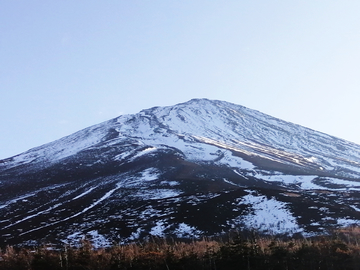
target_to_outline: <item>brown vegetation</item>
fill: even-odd
[[[90,270],[123,269],[140,269],[189,270],[193,269],[200,270],[242,269],[297,270],[327,269],[335,270],[360,269],[360,228],[348,228],[337,231],[332,235],[308,239],[277,239],[273,237],[260,237],[254,236],[245,238],[238,234],[225,241],[221,240],[217,241],[206,239],[186,243],[156,239],[143,243],[123,245],[105,249],[94,249],[89,241],[84,240],[79,248],[73,248],[66,246],[59,250],[53,249],[49,246],[45,246],[34,249],[16,249],[9,246],[0,252],[0,270],[40,270],[49,269],[53,270],[62,269],[71,270],[86,269]]]

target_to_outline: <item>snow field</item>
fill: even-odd
[[[251,205],[249,214],[243,214],[238,217],[230,222],[235,225],[243,225],[248,229],[252,229],[256,230],[260,232],[265,232],[275,234],[280,234],[287,233],[291,234],[303,231],[297,223],[296,219],[288,209],[286,203],[280,202],[273,198],[269,199],[265,196],[261,195],[256,195],[256,192],[250,191],[249,194],[244,196],[239,200],[238,205]]]

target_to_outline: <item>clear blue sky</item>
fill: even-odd
[[[355,142],[360,143],[360,27],[360,1],[261,0],[257,1],[211,1],[205,0],[159,1],[81,0],[47,1],[9,0],[0,2],[0,158],[6,158],[72,133],[86,127],[115,117],[121,114],[134,113],[149,107],[171,105],[200,97],[229,101],[320,131]]]

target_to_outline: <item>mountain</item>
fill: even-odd
[[[143,239],[150,235],[164,237],[186,238],[219,235],[232,229],[245,229],[274,234],[297,234],[310,235],[326,232],[333,228],[360,223],[360,146],[344,140],[266,115],[260,112],[227,102],[203,99],[195,99],[174,106],[149,108],[133,115],[123,115],[111,120],[95,125],[53,142],[0,161],[0,244],[30,245],[42,242],[63,243],[73,243],[86,235],[97,247]]]

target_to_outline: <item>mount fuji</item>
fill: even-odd
[[[47,242],[59,244],[74,243],[87,236],[97,247],[140,240],[149,236],[183,238],[194,238],[220,235],[231,230],[255,230],[261,233],[288,235],[301,234],[305,236],[323,233],[336,228],[360,223],[360,145],[269,116],[260,112],[227,102],[204,99],[193,99],[188,102],[166,107],[155,107],[130,115],[124,115],[82,130],[53,142],[37,147],[18,155],[0,161],[0,246],[10,245],[31,245]]]

